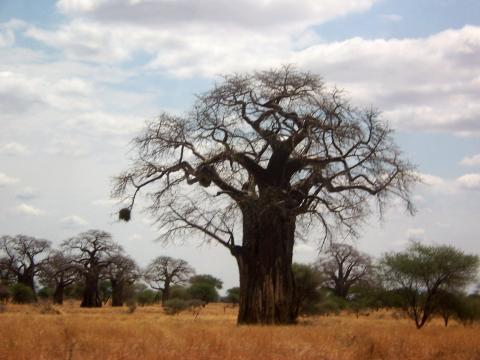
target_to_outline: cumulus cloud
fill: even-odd
[[[382,19],[382,20],[390,22],[399,22],[403,20],[403,18],[401,15],[395,14],[382,14],[378,16]]]
[[[11,177],[5,174],[0,172],[0,187],[4,187],[12,185],[18,182],[19,181],[17,178]]]
[[[18,199],[25,200],[30,200],[35,198],[38,196],[38,192],[34,189],[30,187],[26,187],[17,192],[16,196]]]
[[[301,243],[294,245],[294,251],[298,253],[311,253],[317,251],[313,247],[307,244]]]
[[[71,20],[53,31],[29,26],[25,35],[63,51],[68,58],[93,61],[103,64],[118,64],[134,58],[139,53],[146,55],[147,63],[144,69],[168,73],[180,77],[204,76],[212,77],[218,74],[256,69],[273,67],[283,63],[293,63],[304,69],[325,75],[327,82],[346,88],[356,104],[368,106],[372,104],[383,110],[384,117],[397,129],[411,131],[442,131],[464,136],[480,136],[479,105],[477,99],[480,88],[480,26],[466,26],[461,29],[448,30],[423,38],[391,39],[370,39],[354,38],[331,43],[323,42],[310,26],[346,13],[369,8],[374,1],[335,1],[334,7],[330,2],[307,0],[258,1],[244,0],[235,3],[216,0],[197,2],[191,0],[169,1],[95,1],[65,0],[58,3],[60,9],[71,16]],[[385,14],[386,19],[399,20],[395,14]],[[279,29],[280,23],[288,25]]]
[[[70,215],[61,219],[60,222],[64,227],[69,228],[77,228],[82,227],[88,225],[87,221],[81,217],[77,215]]]
[[[180,0],[174,1],[164,0],[61,0],[56,5],[65,14],[87,17],[103,22],[130,24],[152,27],[178,26],[184,24],[198,24],[262,28],[271,27],[290,27],[294,25],[306,26],[321,23],[346,14],[368,10],[377,0],[274,0],[240,0],[233,2],[218,0]]]
[[[473,174],[466,174],[458,178],[456,181],[459,187],[466,190],[479,191],[480,191],[480,174],[476,173],[471,173]]]
[[[0,154],[2,154],[12,156],[20,156],[29,154],[29,150],[28,149],[25,145],[15,142],[9,142],[0,146]]]
[[[13,211],[17,214],[21,215],[34,216],[40,216],[45,214],[45,211],[41,209],[37,208],[32,205],[26,204],[27,203],[22,203],[13,208]]]
[[[461,165],[470,166],[480,166],[480,154],[477,154],[472,156],[463,158],[460,163]]]

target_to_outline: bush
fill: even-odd
[[[31,303],[35,301],[35,295],[32,289],[29,287],[25,285],[20,283],[15,283],[17,284],[12,285],[10,289],[11,295],[12,293],[12,298],[13,302],[20,304],[22,304]]]
[[[47,287],[43,287],[43,288],[39,290],[37,294],[39,298],[40,298],[44,300],[48,299],[53,296],[53,291],[51,288]]]
[[[169,315],[175,315],[183,311],[188,308],[188,306],[187,302],[182,299],[175,298],[171,298],[173,299],[166,300],[163,306],[164,308],[165,313]]]
[[[175,285],[177,286],[172,286],[170,289],[169,297],[172,298],[176,298],[185,300],[189,300],[191,297],[187,288],[186,287]]]
[[[150,305],[155,303],[157,299],[157,293],[149,289],[147,289],[140,292],[136,295],[136,299],[137,303],[141,306]]]
[[[134,299],[131,298],[126,301],[126,304],[128,308],[127,312],[131,314],[132,314],[136,311],[137,307],[137,301]]]

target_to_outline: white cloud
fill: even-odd
[[[45,214],[45,211],[28,204],[23,203],[13,208],[14,212],[20,215],[35,216],[40,216]]]
[[[232,2],[220,0],[179,0],[175,1],[163,0],[60,0],[56,6],[63,12],[70,15],[86,17],[105,23],[111,23],[132,24],[154,28],[190,24],[219,25],[223,27],[252,27],[257,28],[303,26],[318,24],[349,13],[364,11],[370,8],[377,0],[239,0]]]
[[[37,197],[38,196],[38,192],[34,189],[30,187],[26,187],[26,188],[21,189],[16,195],[17,198],[23,200],[30,200]]]
[[[466,174],[458,178],[456,181],[459,187],[466,190],[480,191],[480,174],[474,173],[470,174]]]
[[[61,219],[60,221],[64,227],[69,228],[77,228],[82,227],[88,225],[87,221],[81,217],[77,215],[70,215]]]
[[[18,182],[19,180],[16,178],[11,177],[5,174],[0,172],[0,187],[4,187],[12,185]]]
[[[406,236],[409,241],[420,241],[424,240],[425,236],[425,229],[421,228],[408,228],[406,232]]]
[[[383,14],[379,15],[381,19],[386,21],[393,22],[399,22],[403,20],[403,18],[401,15],[395,14]]]
[[[470,166],[480,166],[480,154],[478,154],[468,157],[463,158],[460,163],[461,165]]]
[[[20,156],[29,154],[29,150],[28,149],[25,145],[15,142],[9,142],[0,146],[0,154],[3,154],[11,156]]]
[[[54,139],[46,149],[46,153],[51,155],[67,157],[82,157],[88,154],[88,151],[84,144],[79,141],[66,137],[64,138],[58,138]]]
[[[480,26],[468,26],[455,30],[447,30],[428,37],[404,39],[370,39],[354,38],[332,43],[322,42],[309,26],[349,12],[368,8],[374,1],[335,1],[335,6],[331,6],[330,1],[322,2],[307,0],[295,2],[297,10],[288,11],[294,2],[289,0],[256,2],[245,0],[240,4],[215,0],[194,3],[190,0],[170,1],[139,1],[134,4],[129,0],[94,2],[92,1],[60,1],[59,7],[74,18],[54,31],[31,27],[26,31],[26,35],[62,50],[68,58],[93,61],[103,64],[117,64],[134,58],[137,53],[147,54],[147,65],[143,70],[165,72],[179,77],[206,76],[277,66],[282,63],[293,63],[304,69],[326,75],[328,82],[345,88],[357,104],[368,106],[372,104],[383,110],[384,118],[390,121],[394,128],[411,131],[442,131],[464,136],[480,136],[479,105],[477,100],[480,89]],[[260,32],[252,23],[261,22],[255,17],[265,11],[272,15],[282,13],[283,17],[261,17],[265,26]],[[194,21],[190,21],[191,12],[178,9],[196,9]],[[150,26],[148,20],[151,13],[154,17],[155,26]],[[277,28],[277,18],[289,26]],[[219,11],[211,12],[208,6],[217,6]],[[144,11],[151,8],[162,9],[166,11]],[[158,16],[168,17],[167,21],[159,21]],[[392,21],[396,16],[387,14]],[[227,25],[217,24],[227,20]],[[227,16],[218,16],[223,11]]]

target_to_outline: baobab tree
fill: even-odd
[[[74,263],[73,259],[58,250],[54,250],[49,255],[47,259],[40,265],[39,277],[42,283],[54,287],[53,302],[56,304],[63,305],[65,287],[79,280],[79,269],[78,265]]]
[[[1,272],[10,273],[10,277],[16,278],[17,282],[25,285],[31,288],[35,294],[35,276],[40,272],[41,264],[46,260],[48,250],[50,249],[50,242],[46,240],[24,235],[16,235],[14,236],[2,236],[0,239],[0,252],[4,254],[0,262],[0,266],[5,270]]]
[[[185,260],[172,258],[168,256],[160,256],[152,260],[152,261],[144,271],[144,279],[152,288],[161,292],[161,298],[162,306],[169,298],[171,285],[180,285],[186,283],[191,275],[194,274],[194,270]]]
[[[89,230],[67,240],[62,243],[62,247],[72,259],[77,266],[79,273],[84,279],[85,285],[81,307],[101,307],[102,303],[100,296],[98,284],[103,271],[111,262],[111,257],[121,251],[121,247],[114,242],[111,236],[108,232],[97,230]]]
[[[392,132],[374,109],[360,110],[350,105],[339,90],[327,88],[320,77],[286,66],[273,70],[227,76],[210,91],[198,97],[192,111],[183,116],[163,114],[147,125],[145,131],[133,140],[137,155],[131,167],[117,177],[112,196],[129,202],[128,206],[120,211],[119,217],[128,221],[139,193],[148,192],[152,201],[149,208],[158,221],[162,238],[167,241],[195,230],[204,235],[205,241],[215,241],[227,248],[237,261],[240,277],[240,298],[239,323],[295,323],[295,289],[292,271],[292,255],[297,229],[307,231],[318,224],[322,227],[326,240],[339,230],[355,232],[357,222],[369,213],[369,198],[376,199],[381,210],[392,196],[402,199],[409,210],[413,208],[409,199],[410,185],[415,179],[412,166],[403,159],[391,136]]]
[[[122,306],[126,300],[126,292],[129,286],[132,286],[139,277],[139,270],[137,265],[134,260],[127,256],[122,254],[116,254],[109,258],[110,262],[105,271],[106,277],[110,282],[112,289],[112,306]]]
[[[335,243],[333,242],[329,244],[319,262],[319,266],[322,273],[326,275],[327,279],[325,283],[326,287],[333,291],[333,294],[346,299],[352,286],[367,278],[372,273],[372,265],[370,256],[366,254],[361,253],[351,245],[343,243]]]

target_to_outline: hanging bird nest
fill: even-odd
[[[122,221],[128,222],[131,218],[131,210],[128,208],[124,208],[119,211],[119,220],[124,220]]]
[[[212,180],[211,179],[213,171],[210,166],[206,165],[200,165],[197,169],[195,175],[198,180],[198,181],[201,186],[206,187],[210,186]]]

